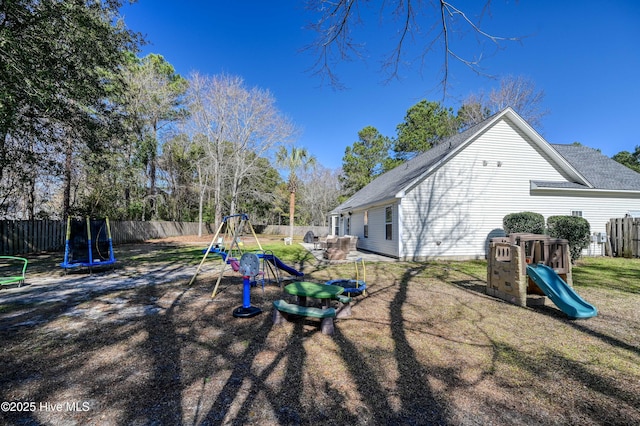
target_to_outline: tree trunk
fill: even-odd
[[[1,138],[0,139],[0,180],[2,179],[4,175],[4,171],[7,164],[6,145],[6,138],[8,137],[8,133],[7,131],[3,129]]]
[[[237,213],[236,211],[237,201],[237,186],[236,181],[237,180],[233,179],[230,185],[231,188],[229,210],[229,215],[233,215]]]
[[[35,220],[35,208],[36,196],[35,194],[36,190],[36,181],[34,176],[32,172],[29,172],[28,187],[27,201],[28,211],[28,220]]]
[[[203,228],[203,214],[204,202],[206,191],[206,180],[207,179],[203,180],[203,171],[202,167],[198,164],[197,168],[198,172],[199,188],[199,195],[198,218],[198,237],[202,236]]]
[[[156,182],[157,176],[157,165],[158,137],[158,123],[157,120],[153,122],[153,139],[149,154],[149,191],[151,196],[150,199],[150,209],[151,219],[157,219],[158,215],[158,207]]]
[[[63,209],[63,218],[66,219],[70,214],[70,200],[71,196],[72,174],[73,156],[72,141],[71,137],[67,137],[67,143],[65,149],[65,157],[64,180]]]
[[[292,240],[293,238],[294,223],[295,207],[295,193],[293,190],[290,194],[289,212],[290,228],[289,236]]]

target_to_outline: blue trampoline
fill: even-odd
[[[333,279],[325,282],[326,285],[335,285],[345,288],[343,293],[350,297],[351,296],[366,295],[366,291],[367,287],[366,282],[366,272],[364,260],[361,258],[357,258],[354,263],[355,269],[355,279],[349,279],[343,278]]]
[[[67,225],[64,260],[60,265],[63,269],[68,269],[82,267],[87,267],[91,269],[92,267],[113,265],[116,261],[114,254],[109,222],[108,218],[97,220],[92,220],[88,217],[85,219],[74,219],[68,218]]]
[[[362,280],[346,279],[334,279],[325,282],[326,285],[334,285],[339,286],[344,288],[343,294],[350,296],[357,296],[362,294],[366,295],[366,288],[367,290],[366,282]]]

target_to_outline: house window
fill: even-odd
[[[350,235],[350,221],[351,217],[349,215],[346,220],[346,230],[345,235]]]
[[[392,230],[393,216],[393,212],[392,207],[386,207],[385,212],[385,230],[386,240],[392,240],[393,238]]]
[[[583,216],[583,212],[581,211],[576,210],[572,210],[571,212],[571,216],[576,216],[581,217]]]
[[[364,211],[364,238],[368,238],[368,211]]]
[[[338,217],[334,217],[332,218],[334,225],[334,234],[332,235],[339,235],[339,222]]]

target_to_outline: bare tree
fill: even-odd
[[[449,77],[449,62],[451,58],[462,63],[478,74],[485,74],[480,65],[484,48],[482,42],[489,41],[497,48],[501,48],[503,42],[520,40],[515,37],[500,37],[484,31],[481,26],[482,17],[489,13],[491,1],[486,1],[478,17],[473,19],[464,11],[454,5],[452,1],[397,0],[383,2],[377,13],[381,22],[385,21],[385,17],[392,17],[395,24],[393,30],[394,46],[382,61],[382,68],[387,80],[398,78],[401,66],[419,59],[423,68],[425,64],[432,65],[427,59],[430,53],[442,52],[442,84],[445,94]],[[356,40],[354,34],[357,27],[366,25],[365,10],[372,2],[364,0],[307,0],[307,8],[319,15],[318,20],[308,26],[317,33],[317,38],[308,48],[318,57],[312,69],[313,73],[327,78],[332,86],[339,88],[344,87],[334,70],[338,63],[356,58],[361,60],[364,56],[364,43]],[[470,31],[475,35],[481,51],[474,58],[462,57],[454,45],[456,38],[451,35]],[[418,58],[408,58],[409,53],[406,45],[417,40],[422,45]]]
[[[129,114],[133,121],[132,125],[138,137],[137,146],[138,156],[144,160],[148,182],[148,192],[147,196],[151,202],[152,215],[157,216],[157,176],[158,156],[162,129],[170,124],[179,120],[185,113],[182,107],[183,99],[188,87],[187,81],[175,72],[174,68],[161,55],[150,54],[142,59],[132,58],[129,66],[123,71],[123,75],[129,89],[126,98]]]
[[[492,111],[496,112],[510,106],[530,124],[534,127],[540,127],[542,122],[542,118],[550,112],[541,106],[545,95],[543,90],[536,90],[534,81],[529,78],[522,76],[516,76],[508,75],[500,81],[500,85],[498,89],[493,89],[489,94],[489,107]]]
[[[213,192],[214,216],[217,223],[222,220],[223,200],[227,200],[229,212],[236,213],[239,197],[253,181],[260,179],[262,159],[275,155],[277,145],[290,143],[295,134],[294,125],[277,110],[274,99],[269,92],[257,88],[247,89],[241,77],[225,75],[210,77],[194,73],[190,79],[190,106],[189,133],[203,139],[203,150],[206,160],[198,164],[198,175],[201,180],[200,200],[201,206],[206,194],[205,188]]]
[[[318,164],[314,164],[312,168],[307,172],[302,173],[300,178],[303,183],[300,189],[300,209],[306,212],[306,216],[310,218],[310,225],[328,226],[327,220],[328,214],[338,203],[341,193],[341,186],[339,178],[340,174],[340,170],[326,168]]]
[[[463,102],[463,104],[457,112],[457,118],[460,128],[459,130],[464,130],[469,127],[486,119],[491,115],[491,110],[484,104],[486,103],[482,94],[475,93],[468,96]]]
[[[485,119],[490,115],[500,111],[507,107],[511,107],[529,123],[536,128],[542,127],[542,118],[550,112],[543,107],[544,91],[536,89],[535,84],[532,79],[522,76],[515,76],[509,75],[500,80],[499,88],[494,88],[487,94],[482,91],[472,94],[466,98],[458,114],[465,126],[473,125]]]
[[[218,103],[217,88],[213,78],[193,72],[189,79],[188,101],[190,113],[190,117],[186,124],[186,130],[190,134],[191,140],[197,143],[202,143],[203,159],[196,164],[199,187],[199,222],[202,226],[204,202],[209,191],[213,194],[214,220],[219,224],[222,220],[222,211],[220,207],[222,198],[222,183],[223,165],[225,160],[224,151],[224,106]]]
[[[219,82],[224,87],[224,95],[228,98],[224,103],[230,107],[226,115],[226,130],[225,139],[230,144],[228,153],[229,163],[228,173],[230,196],[230,212],[235,213],[239,204],[239,197],[250,192],[254,182],[262,178],[264,171],[260,166],[262,158],[275,158],[278,148],[292,143],[296,134],[296,129],[292,122],[277,109],[275,99],[269,91],[256,88],[246,88],[241,78],[222,75]]]

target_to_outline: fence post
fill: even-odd
[[[622,254],[622,234],[623,236],[622,222],[620,219],[616,219],[615,222],[615,253],[616,257],[621,256]]]
[[[612,238],[612,220],[614,219],[610,219],[609,222],[606,223],[605,228],[607,239],[606,237],[605,252],[605,256],[613,257],[612,244],[611,242]]]
[[[635,259],[636,258],[640,256],[640,246],[639,248],[640,240],[640,220],[634,217],[633,222],[632,245],[632,255]]]

